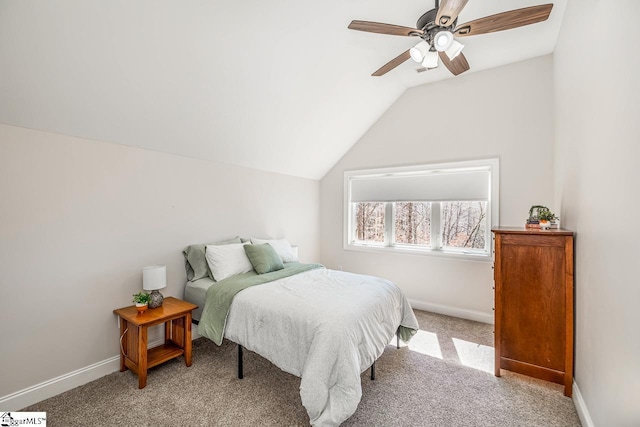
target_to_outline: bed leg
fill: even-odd
[[[371,367],[371,380],[375,380],[375,360]]]
[[[242,346],[238,344],[238,377],[239,379],[243,379],[243,348]]]
[[[400,349],[400,339],[399,334],[398,332],[396,336],[397,340],[397,349]]]

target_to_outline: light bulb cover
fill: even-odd
[[[438,52],[433,50],[429,50],[431,51],[428,51],[424,58],[422,62],[422,66],[428,69],[437,68],[438,66],[438,58],[439,60]]]
[[[434,46],[437,51],[444,52],[450,47],[454,40],[453,35],[450,31],[440,31],[435,35],[434,39]]]
[[[450,46],[445,52],[445,53],[449,58],[450,60],[454,60],[462,51],[464,47],[465,46],[455,40],[454,39]]]
[[[413,60],[418,63],[422,62],[425,56],[429,52],[430,46],[426,41],[423,40],[410,49],[410,55]]]

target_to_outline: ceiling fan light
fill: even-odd
[[[459,55],[462,51],[464,47],[465,46],[455,40],[454,39],[451,45],[445,52],[451,61],[452,60]]]
[[[433,50],[435,51],[429,50],[431,51],[428,51],[424,58],[422,62],[422,66],[428,69],[437,68],[438,66],[438,55],[437,51]]]
[[[423,40],[410,49],[410,55],[413,60],[418,63],[422,62],[425,56],[429,51],[430,45],[425,41]]]
[[[454,41],[453,34],[448,31],[440,31],[435,35],[434,40],[434,46],[438,51],[443,52],[447,50],[451,45]]]

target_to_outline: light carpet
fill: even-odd
[[[390,344],[376,363],[376,381],[370,381],[368,369],[362,374],[363,396],[356,412],[343,426],[552,426],[564,427],[581,426],[572,399],[563,395],[562,386],[504,371],[501,378],[493,376],[493,326],[486,324],[415,310],[421,329],[408,346],[404,345],[398,350]],[[203,337],[193,342],[193,365],[187,368],[182,357],[149,370],[147,387],[139,391],[137,377],[130,371],[114,373],[24,409],[28,411],[46,411],[48,426],[177,426],[286,426],[309,425],[308,417],[299,397],[300,378],[285,373],[257,354],[245,350],[243,381],[236,378],[236,345],[226,341],[219,347]]]

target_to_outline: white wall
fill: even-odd
[[[640,232],[638,226],[640,170],[639,166],[640,152],[640,58],[632,47],[640,44],[640,3],[635,0],[608,2],[593,0],[571,0],[568,6],[554,59],[554,68],[556,98],[557,180],[557,205],[561,207],[562,225],[576,231],[576,329],[575,380],[595,426],[640,426],[640,285],[637,266],[640,255]]]
[[[0,397],[106,359],[118,354],[118,328],[112,310],[131,304],[131,295],[141,289],[141,268],[153,264],[167,264],[169,286],[162,292],[166,296],[182,296],[186,278],[181,250],[189,244],[210,242],[239,235],[285,237],[299,246],[302,262],[318,261],[319,182],[216,163],[4,125],[0,125],[0,318],[1,365]]]
[[[541,204],[553,207],[553,119],[552,56],[546,56],[432,84],[409,89],[321,181],[321,261],[331,268],[342,266],[345,270],[385,277],[397,283],[410,299],[424,303],[422,307],[438,310],[440,305],[461,310],[457,315],[491,319],[493,300],[491,263],[429,256],[345,251],[342,246],[343,220],[343,172],[347,170],[495,157],[500,158],[500,221],[502,225],[524,225],[530,205]]]

